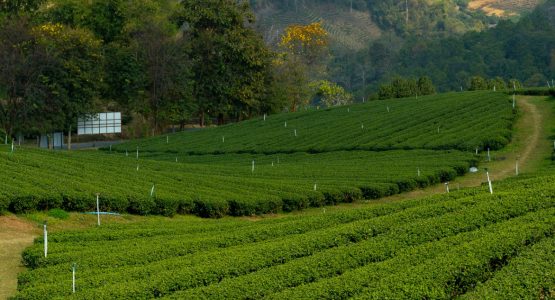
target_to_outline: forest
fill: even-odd
[[[97,111],[122,111],[128,137],[150,136],[166,131],[169,127],[182,128],[189,124],[201,126],[234,122],[276,112],[295,111],[310,106],[335,106],[372,99],[408,96],[473,89],[472,78],[505,81],[496,88],[503,89],[510,79],[528,86],[543,86],[555,76],[555,43],[554,0],[547,1],[519,19],[504,20],[468,9],[468,1],[444,1],[431,3],[421,0],[401,1],[325,0],[242,1],[220,0],[199,1],[144,0],[140,1],[108,0],[81,1],[75,0],[0,1],[0,134],[8,140],[19,134],[27,136],[56,131],[73,132],[78,117]],[[379,38],[368,40],[365,49],[348,50],[333,43],[323,21],[307,24],[288,24],[275,43],[267,43],[257,28],[256,12],[266,7],[294,10],[300,6],[324,2],[342,9],[368,11],[383,32]],[[402,90],[393,90],[401,82]]]

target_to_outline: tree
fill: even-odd
[[[197,0],[185,0],[181,2],[183,8],[178,19],[185,22],[187,29],[185,33],[190,43],[190,49],[189,56],[192,63],[192,73],[195,79],[193,93],[196,100],[200,125],[204,126],[206,114],[215,114],[222,123],[226,114],[235,116],[238,120],[257,112],[260,108],[260,101],[266,93],[266,83],[267,69],[270,65],[270,53],[264,44],[262,38],[248,25],[254,21],[254,17],[250,10],[247,2],[230,0],[204,0],[201,6]]]
[[[286,50],[291,55],[293,55],[301,59],[307,66],[312,67],[321,64],[322,58],[326,55],[328,43],[328,33],[322,26],[322,22],[315,22],[308,25],[289,25],[282,36],[280,42],[280,46]]]
[[[488,89],[493,90],[493,89],[498,90],[505,90],[507,87],[506,82],[500,77],[495,77],[495,78],[488,80]]]
[[[89,112],[102,82],[102,57],[99,42],[89,32],[78,29],[71,29],[58,24],[45,24],[31,28],[26,19],[12,19],[0,27],[0,63],[3,71],[0,75],[0,89],[5,90],[5,99],[0,100],[0,122],[7,133],[11,135],[16,131],[23,133],[47,132],[70,129],[80,115]]]
[[[147,24],[134,34],[139,61],[142,62],[143,76],[143,86],[144,92],[141,97],[146,103],[136,106],[137,110],[150,119],[153,131],[160,132],[167,123],[173,121],[183,122],[183,117],[187,115],[188,102],[191,101],[190,90],[189,61],[187,57],[185,41],[181,38],[175,38],[172,31],[166,30],[159,24],[153,22]]]
[[[312,86],[315,90],[315,94],[320,97],[320,101],[327,107],[338,106],[350,104],[352,103],[352,95],[344,90],[343,88],[335,83],[330,82],[326,80],[322,80],[311,83]]]
[[[380,100],[387,99],[395,98],[395,94],[393,86],[390,84],[383,84],[379,86],[378,93],[378,97]]]
[[[46,92],[40,100],[42,107],[41,119],[37,120],[41,132],[49,132],[55,130],[69,131],[70,137],[69,147],[71,143],[71,133],[79,117],[91,112],[103,83],[103,74],[102,70],[103,60],[101,42],[89,31],[82,29],[74,29],[58,24],[51,24],[47,23],[33,28],[33,33],[37,36],[39,43],[45,46],[50,56],[54,57],[54,63],[41,72],[41,81],[46,87]]]
[[[487,90],[488,88],[488,86],[487,82],[483,77],[479,76],[474,76],[470,78],[470,83],[469,90],[472,91],[483,90]]]
[[[431,95],[436,93],[435,87],[433,84],[432,80],[427,76],[423,76],[418,79],[418,90],[420,95]]]
[[[3,14],[12,15],[10,16],[18,15],[22,13],[27,13],[36,11],[45,0],[0,0],[0,15]]]
[[[38,43],[37,39],[31,32],[28,20],[24,18],[14,18],[5,20],[0,26],[0,80],[0,125],[5,133],[11,136],[16,132],[21,132],[39,128],[31,120],[39,111],[42,107],[33,103],[45,93],[45,88],[42,84],[41,75],[43,68],[53,63],[53,59],[47,55],[46,49]]]
[[[282,52],[279,54],[277,66],[281,74],[284,83],[286,84],[290,102],[290,111],[297,111],[299,106],[308,104],[310,100],[310,90],[309,83],[320,78],[323,73],[324,59],[327,54],[328,34],[323,28],[322,23],[318,22],[304,26],[302,25],[291,25],[286,28],[284,33],[281,37],[279,45]]]

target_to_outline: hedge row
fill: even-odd
[[[176,214],[193,214],[207,218],[220,218],[227,215],[236,216],[245,216],[301,210],[310,207],[319,207],[327,205],[336,205],[340,203],[350,203],[365,199],[376,199],[425,187],[431,184],[452,180],[466,170],[460,168],[457,170],[444,170],[433,176],[432,175],[398,180],[394,183],[379,183],[367,184],[358,188],[354,187],[328,187],[314,191],[299,193],[280,193],[274,196],[268,195],[263,198],[253,199],[248,197],[225,200],[196,198],[190,199],[176,198],[166,195],[162,198],[156,195],[152,197],[121,193],[113,193],[100,197],[100,210],[105,211],[125,212],[142,215],[155,214],[166,216],[172,216]],[[40,210],[59,208],[69,211],[96,211],[96,196],[89,193],[67,192],[60,193],[40,191],[42,192],[10,195],[0,193],[0,211],[8,209],[15,213],[25,213]]]

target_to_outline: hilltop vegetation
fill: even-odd
[[[431,38],[427,36],[408,36],[403,43],[393,38],[375,40],[367,48],[355,53],[345,53],[337,57],[332,78],[355,93],[358,99],[378,91],[378,85],[398,76],[413,78],[429,76],[439,91],[450,91],[470,88],[470,78],[474,76],[489,78],[501,77],[506,81],[517,78],[525,87],[546,86],[546,81],[554,78],[553,39],[555,35],[554,10],[555,2],[551,0],[540,5],[533,11],[516,21],[510,20],[497,20],[494,27],[480,32],[471,31],[461,35],[439,38]]]

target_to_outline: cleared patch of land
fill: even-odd
[[[501,0],[473,0],[469,2],[468,7],[473,10],[480,10],[484,11],[488,15],[496,15],[502,17],[508,17],[518,15],[524,11],[530,10],[542,2],[541,0],[511,0],[507,1]]]
[[[23,250],[32,244],[34,237],[39,233],[38,228],[31,223],[12,215],[0,216],[0,299],[5,299],[9,296],[13,295],[16,291],[17,283],[17,274],[25,269],[21,262],[21,254]]]

